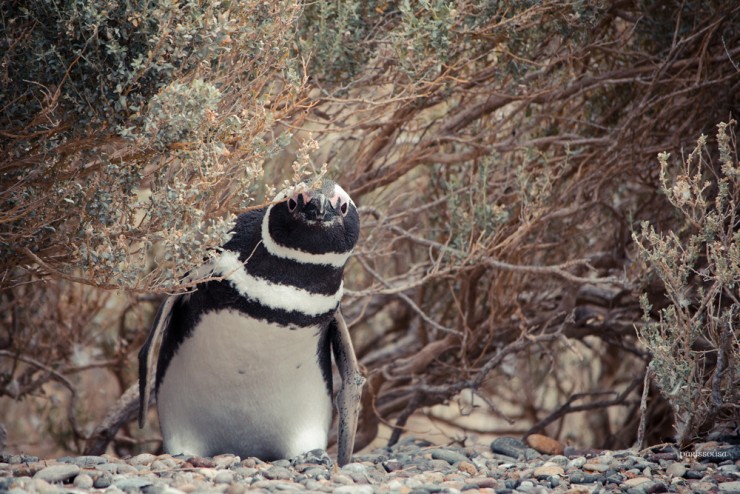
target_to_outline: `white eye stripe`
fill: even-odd
[[[346,202],[354,206],[355,205],[348,193],[339,185],[335,183],[334,193],[332,197],[332,201],[337,196],[341,202]]]
[[[295,186],[289,187],[281,191],[274,197],[273,201],[278,202],[303,194],[304,200],[307,198],[306,191],[306,184],[298,184]],[[342,202],[347,202],[355,207],[355,204],[349,195],[340,185],[335,183],[333,192],[331,195],[330,202],[338,208]],[[338,199],[340,202],[336,203]]]

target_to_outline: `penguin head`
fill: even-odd
[[[346,191],[332,180],[324,179],[316,183],[302,183],[281,192],[275,199],[275,203],[268,211],[269,234],[273,241],[284,247],[312,254],[339,253],[348,253],[352,251],[359,237],[360,221],[356,206]]]

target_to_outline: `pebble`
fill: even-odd
[[[107,472],[101,472],[99,476],[93,480],[93,487],[100,489],[104,489],[109,487],[112,483],[112,475]]]
[[[740,481],[731,481],[729,482],[723,482],[718,485],[720,492],[725,492],[740,493]]]
[[[564,468],[566,468],[569,464],[569,459],[566,457],[561,455],[557,455],[550,458],[549,457],[549,462],[560,466]]]
[[[72,457],[63,457],[56,460],[61,463],[69,463],[74,464],[82,468],[94,468],[98,465],[103,464],[108,462],[108,459],[99,456],[82,455],[84,456]]]
[[[265,462],[258,459],[226,455],[208,458],[142,454],[126,459],[109,456],[65,456],[57,460],[18,455],[0,456],[0,493],[85,494],[89,492],[112,494],[171,494],[210,493],[229,494],[295,492],[336,492],[340,494],[366,494],[398,492],[413,494],[457,494],[478,492],[486,494],[605,493],[647,494],[664,492],[722,494],[740,492],[740,469],[736,459],[684,458],[664,452],[647,452],[643,455],[630,451],[599,451],[582,449],[574,456],[541,454],[516,438],[499,438],[487,446],[435,446],[423,441],[405,439],[394,446],[355,456],[352,462],[339,469],[324,451],[312,451],[292,460]]]
[[[526,446],[523,442],[515,438],[507,437],[503,437],[497,438],[490,445],[492,452],[504,455],[513,458],[517,458],[524,453]]]
[[[78,488],[83,489],[91,489],[94,484],[93,480],[91,476],[85,473],[81,473],[74,478],[73,485]]]
[[[277,481],[286,480],[290,479],[293,475],[291,471],[287,468],[279,466],[273,466],[262,472],[265,479]]]
[[[336,494],[373,494],[374,491],[372,486],[368,485],[346,485],[337,488],[332,491]]]
[[[73,478],[80,473],[80,467],[73,464],[60,464],[49,466],[38,471],[34,476],[35,479],[39,479],[48,482],[63,482]]]
[[[552,455],[562,455],[564,451],[564,445],[555,439],[539,434],[530,434],[526,440],[528,445],[532,448],[541,453]]]
[[[577,457],[569,461],[568,466],[570,468],[581,468],[586,464],[587,460],[586,458],[581,456],[582,457]]]
[[[475,465],[467,461],[460,461],[457,465],[459,471],[466,473],[470,475],[475,475],[478,471]]]
[[[134,466],[139,465],[149,465],[157,459],[155,455],[147,453],[143,453],[133,457],[129,460],[129,464]]]
[[[436,449],[432,451],[432,458],[446,461],[447,463],[452,464],[463,461],[468,462],[468,457],[460,453],[456,452],[452,450],[444,449]]]
[[[533,473],[534,477],[540,480],[547,479],[553,476],[561,476],[565,474],[565,473],[562,467],[558,465],[545,463],[545,464],[539,467],[535,468]]]
[[[681,463],[676,462],[669,465],[666,469],[666,474],[670,477],[682,477],[687,473],[687,468]]]
[[[150,485],[155,484],[153,480],[147,477],[118,475],[117,477],[113,479],[113,486],[123,491],[132,490],[139,490]]]
[[[216,484],[231,484],[234,480],[235,475],[233,471],[225,470],[217,473],[213,478],[213,482]]]
[[[646,477],[633,477],[635,478],[628,479],[623,482],[623,484],[627,487],[634,487],[639,486],[646,483],[651,482],[651,479]]]
[[[595,463],[585,463],[582,468],[585,470],[592,471],[601,472],[605,472],[609,470],[609,466],[607,464]]]

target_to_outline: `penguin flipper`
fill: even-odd
[[[337,461],[340,466],[347,464],[351,458],[353,451],[358,419],[361,406],[362,389],[365,381],[360,369],[353,347],[348,328],[340,310],[336,310],[331,339],[332,348],[342,382],[336,400],[339,415],[338,434],[338,446]]]
[[[156,371],[157,359],[155,355],[155,350],[161,342],[164,332],[169,324],[173,308],[176,302],[181,295],[172,295],[167,298],[160,307],[158,311],[147,339],[140,351],[138,355],[139,363],[139,408],[138,419],[139,427],[143,428],[145,424],[151,394],[151,390],[156,376]]]

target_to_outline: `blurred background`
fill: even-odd
[[[208,248],[222,244],[237,213],[266,202],[282,186],[322,172],[343,185],[361,209],[362,240],[346,269],[343,308],[367,379],[357,446],[386,445],[408,434],[442,444],[471,444],[502,435],[544,434],[577,447],[612,448],[729,438],[737,434],[740,421],[740,242],[738,211],[740,169],[734,123],[740,111],[740,3],[716,1],[359,1],[336,2],[171,0],[54,2],[9,0],[0,9],[0,450],[48,456],[106,450],[122,456],[161,448],[155,410],[140,431],[118,398],[137,381],[136,358],[158,305]]]

